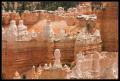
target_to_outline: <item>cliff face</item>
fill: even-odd
[[[101,15],[102,13],[100,22],[101,24],[100,25],[101,29],[101,33],[103,44],[103,50],[108,51],[118,51],[118,3],[113,3],[115,2],[111,3],[113,2],[109,3],[108,3],[105,10],[101,13]]]
[[[118,51],[117,47],[118,47],[117,43],[118,45],[118,3],[116,2],[107,2],[103,5],[105,6],[105,10],[101,11],[100,11],[96,13],[98,17],[97,24],[97,25],[101,30],[101,34],[103,42],[103,50],[110,51]],[[41,24],[40,27],[38,26],[40,25],[35,25],[39,23],[38,22],[44,19],[51,19],[54,23],[54,21],[58,21],[65,20],[67,23],[67,25],[69,28],[65,30],[69,30],[70,28],[70,26],[74,26],[80,23],[81,22],[77,23],[79,21],[75,18],[68,17],[66,18],[65,19],[56,15],[45,13],[46,14],[40,13],[32,13],[26,16],[25,14],[22,14],[22,18],[25,22],[23,23],[29,28],[27,29],[32,29],[37,28],[35,27],[41,28]],[[3,27],[7,27],[4,24],[8,25],[10,20],[10,19],[14,19],[14,18],[10,18],[10,16],[7,16],[3,18]],[[15,19],[19,20],[19,18],[20,17],[16,16],[15,15]],[[73,29],[72,31],[74,31]],[[77,30],[77,27],[76,28]]]
[[[72,40],[68,40],[64,41],[52,43],[48,42],[49,43],[43,42],[38,42],[34,41],[30,42],[15,42],[14,45],[8,45],[7,42],[3,42],[2,40],[2,73],[6,75],[6,78],[12,78],[16,70],[21,73],[28,70],[32,68],[32,65],[36,65],[37,66],[39,64],[49,63],[49,62],[53,63],[54,57],[53,59],[53,54],[55,49],[58,48],[61,50],[62,57],[61,59],[62,63],[72,62],[74,57],[74,48],[75,42]],[[118,7],[117,3],[110,2],[112,3],[106,3],[106,9],[103,11],[97,13],[99,26],[100,26],[101,33],[103,44],[103,50],[106,51],[118,51]],[[71,18],[67,18],[66,20],[69,26],[74,25],[74,24],[76,20]],[[50,17],[51,18],[53,18],[53,20],[60,20],[62,19],[57,16],[54,16],[54,19],[52,14]],[[46,14],[40,14],[41,16],[39,19],[41,20],[45,18],[45,17],[47,18]],[[33,21],[37,21],[37,19],[34,19],[33,20]],[[26,19],[29,19],[27,16]],[[29,20],[28,23],[29,25]],[[36,17],[38,17],[37,15]]]
[[[66,63],[68,64],[73,61],[74,57],[73,59],[74,55],[73,57],[74,51],[74,40],[69,40],[58,42],[56,42],[52,43],[54,42],[41,41],[37,41],[33,40],[35,41],[24,42],[26,41],[20,42],[8,43],[4,41],[4,42],[1,43],[3,44],[2,51],[2,73],[6,75],[6,78],[12,78],[16,70],[21,74],[22,73],[32,68],[33,65],[38,66],[40,63],[42,66],[46,63],[52,63],[53,65],[54,59],[54,50],[56,49],[60,49],[61,53],[61,61],[63,64]]]

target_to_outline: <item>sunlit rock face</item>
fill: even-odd
[[[58,7],[58,8],[55,12],[57,15],[62,16],[63,16],[65,12],[63,7]]]
[[[117,55],[116,53],[112,54],[111,52],[103,53],[101,51],[102,47],[104,51],[116,51],[118,50],[117,45],[118,38],[117,37],[118,32],[117,31],[118,15],[117,10],[118,12],[117,4],[113,2],[105,2],[103,5],[104,10],[98,10],[96,6],[95,11],[91,11],[91,3],[83,2],[84,3],[80,5],[76,8],[77,7],[72,7],[65,11],[64,8],[60,7],[57,10],[53,11],[41,10],[29,12],[31,11],[26,11],[21,15],[13,11],[5,12],[3,9],[2,16],[2,26],[3,24],[2,31],[2,51],[2,62],[3,72],[7,77],[4,78],[13,78],[13,74],[16,70],[20,72],[20,75],[17,71],[14,78],[15,79],[20,79],[21,74],[28,73],[28,75],[32,75],[31,77],[27,76],[27,78],[34,79],[46,79],[51,78],[51,75],[53,79],[57,78],[60,79],[62,75],[62,79],[69,79],[73,78],[80,79],[117,79],[118,77],[118,68]],[[100,30],[96,28],[94,32],[90,34],[87,30],[87,24],[89,24],[89,26],[93,26],[99,24],[98,27]],[[85,16],[87,20],[80,20],[76,17],[82,14],[84,18]],[[29,71],[29,70],[34,63],[35,65],[32,69],[31,73],[25,71]],[[36,65],[37,65],[39,64],[43,65],[43,68],[39,67],[36,70]],[[72,67],[71,64],[72,61],[75,61],[75,67]],[[94,15],[97,15],[98,20],[94,22],[95,18]],[[62,67],[62,64],[66,64],[63,68],[58,71],[57,70]],[[13,45],[9,45],[8,43],[10,42],[13,41]],[[51,22],[46,22],[51,19]],[[7,40],[9,42],[3,41],[7,39]],[[105,45],[104,46],[103,48],[101,44]],[[90,16],[91,20],[88,20]],[[38,39],[36,40],[31,40],[33,39]],[[47,42],[43,40],[48,40]],[[67,66],[67,64],[69,65],[71,66]],[[90,14],[93,13],[95,14]],[[102,36],[102,41],[101,39]],[[15,46],[14,48],[12,47]],[[66,73],[65,75],[63,74]]]
[[[101,70],[102,72],[100,63],[101,57],[100,59],[101,53],[96,51],[95,51],[91,52],[94,54],[84,55],[84,53],[80,52],[76,55],[76,65],[72,68],[72,72],[68,75],[70,75],[69,79],[70,78],[85,79],[100,79],[102,74]]]
[[[27,29],[27,26],[25,26],[23,20],[21,20],[19,21],[18,30],[18,39],[16,40],[21,41],[29,41],[31,39],[29,35],[29,33]]]
[[[4,28],[2,26],[2,34],[6,33],[5,32]]]
[[[2,40],[5,41],[7,40],[7,29],[4,27],[2,27]]]
[[[51,21],[49,19],[47,22],[46,20],[46,25],[44,26],[43,33],[44,40],[51,40],[51,36],[52,37],[54,33],[52,28]]]
[[[6,32],[3,26],[2,29],[2,40],[5,40],[6,34]]]
[[[60,60],[61,56],[60,49],[55,49],[54,55],[55,59],[54,61],[53,68],[57,69],[58,68],[62,68],[62,65]]]
[[[35,39],[38,35],[37,31],[36,33],[35,30],[32,30],[31,35],[32,39]]]
[[[89,79],[93,78],[92,73],[91,75],[92,65],[92,60],[91,62],[92,59],[91,58],[87,59],[83,54],[82,52],[79,52],[79,54],[77,54],[76,59],[76,64],[74,68],[72,69],[72,73],[70,74],[70,78],[83,79]],[[89,67],[88,65],[89,63]]]
[[[51,39],[54,41],[61,41],[65,39],[66,31],[65,33],[65,28],[67,25],[65,21],[61,21],[57,22],[54,22],[52,23],[53,27],[52,26],[54,33],[54,37]],[[62,24],[61,25],[61,23],[62,23]]]
[[[118,79],[118,63],[114,63],[112,69],[112,71],[114,78]]]
[[[74,7],[72,8],[67,9],[67,12],[65,13],[66,17],[76,17],[78,14],[79,16],[78,9]]]
[[[19,73],[17,72],[19,71],[16,71],[14,76],[13,79],[21,79],[21,77]]]
[[[16,22],[15,20],[11,20],[10,25],[7,31],[7,41],[15,41],[16,40],[18,35]]]
[[[4,26],[8,26],[9,25],[11,20],[15,20],[17,25],[18,25],[20,18],[21,20],[19,13],[14,12],[8,13],[10,12],[5,12],[1,14],[3,15],[2,18],[3,24]]]
[[[80,4],[79,4],[77,8],[79,13],[82,14],[88,14],[92,12],[91,9],[91,3],[90,2],[86,3],[88,2]]]
[[[28,11],[26,11],[21,15],[21,19],[24,20],[24,24],[27,25],[32,25],[38,21],[39,17],[38,13],[32,13]]]
[[[95,27],[96,23],[96,15],[92,14],[94,15],[84,15],[78,16],[80,19],[81,22],[81,18],[85,18],[86,19],[82,21],[85,21],[81,24],[79,25],[83,26],[80,30],[76,38],[75,47],[75,53],[76,53],[80,50],[85,52],[86,50],[86,52],[89,51],[95,50],[96,51],[101,51],[101,44],[100,43],[102,42],[101,37],[100,30],[99,30]],[[90,31],[89,33],[89,29],[90,27]],[[92,31],[94,32],[91,32]]]
[[[20,18],[21,20],[19,13],[16,13],[14,10],[10,15],[10,19],[13,20],[15,20],[17,25],[18,25]]]
[[[93,33],[95,34],[89,35],[91,34],[86,34],[84,33],[87,29],[84,28],[83,31],[82,30],[80,34],[78,34],[77,39],[78,40],[82,41],[80,42],[83,43],[88,44],[92,43],[91,44],[96,43],[99,42],[97,43],[101,42],[101,41],[100,37],[101,39],[100,32],[101,31],[97,30]],[[84,39],[88,40],[85,42]],[[98,35],[98,39],[97,37]]]
[[[61,27],[59,36],[61,40],[64,40],[65,38],[65,30]]]

